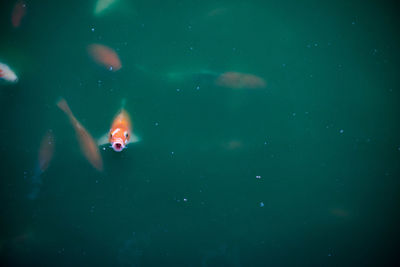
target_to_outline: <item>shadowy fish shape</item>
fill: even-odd
[[[8,65],[1,63],[0,64],[0,79],[2,79],[8,82],[10,82],[14,83],[18,81],[18,79],[16,75],[10,68]]]
[[[114,4],[119,0],[97,0],[94,11],[95,16],[96,15],[100,15]]]
[[[129,114],[124,108],[125,104],[125,100],[122,100],[122,106],[120,110],[115,117],[112,123],[109,133],[105,134],[98,142],[99,145],[110,144],[113,149],[117,152],[121,152],[125,148],[126,148],[129,143],[138,142],[139,138],[132,133],[132,126]]]
[[[50,128],[42,139],[41,144],[39,150],[38,159],[38,163],[36,167],[35,173],[31,180],[32,186],[31,192],[28,194],[28,198],[32,200],[37,198],[38,194],[39,194],[42,181],[41,177],[42,173],[46,171],[53,157],[54,151],[54,137],[53,133]]]
[[[111,48],[101,44],[90,44],[92,45],[88,45],[88,52],[95,62],[105,67],[109,70],[111,71],[115,71],[119,70],[122,66],[119,58],[117,53]]]
[[[14,28],[18,28],[20,25],[22,20],[26,13],[26,3],[23,1],[17,1],[13,9],[11,19],[12,24]]]
[[[246,73],[236,72],[230,71],[232,72],[226,72],[221,74],[216,80],[216,85],[235,89],[253,89],[264,88],[266,87],[266,83],[264,79],[255,75]]]
[[[82,152],[86,158],[91,164],[95,168],[99,171],[103,171],[103,162],[96,143],[90,134],[81,124],[75,117],[69,107],[65,99],[62,99],[57,102],[57,106],[67,115],[72,125],[75,130],[80,146]]]

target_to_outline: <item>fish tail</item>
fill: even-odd
[[[57,102],[57,106],[65,113],[69,116],[72,116],[72,112],[69,107],[65,99],[63,98],[62,98]]]

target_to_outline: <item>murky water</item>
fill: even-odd
[[[271,3],[264,1],[108,1],[110,6],[94,1],[10,1],[0,4],[1,22],[0,62],[8,65],[18,78],[17,82],[0,78],[1,123],[0,208],[0,258],[3,265],[81,266],[142,266],[157,265],[170,266],[357,266],[371,264],[395,264],[397,258],[400,148],[399,131],[399,38],[397,33],[398,17],[393,4],[374,1],[287,1]],[[68,118],[55,104],[64,97],[75,117],[91,136],[96,140],[108,132],[124,98],[133,124],[133,132],[141,141],[129,144],[120,154],[105,144],[99,148],[103,171],[95,168],[82,152],[76,131]]]

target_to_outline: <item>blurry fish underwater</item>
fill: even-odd
[[[129,143],[138,142],[139,138],[132,133],[132,126],[129,114],[125,109],[126,100],[124,99],[122,102],[120,110],[115,117],[112,123],[109,133],[105,134],[102,138],[99,139],[98,144],[99,146],[110,143],[112,148],[117,152],[121,152],[125,148],[126,148]]]
[[[96,15],[100,15],[114,4],[119,0],[97,0],[96,4],[95,5],[94,14]]]
[[[26,13],[26,3],[23,1],[17,1],[13,9],[11,19],[12,24],[14,28],[18,28],[20,25],[22,20]]]
[[[112,71],[116,71],[120,69],[122,67],[121,62],[119,58],[117,53],[111,48],[101,44],[90,44],[87,49],[89,54],[96,63],[105,67],[109,70]]]
[[[264,79],[260,77],[253,74],[233,71],[229,71],[221,73],[205,69],[197,71],[192,71],[170,72],[165,75],[166,80],[170,82],[176,82],[193,81],[197,83],[205,83],[209,85],[216,85],[216,86],[234,89],[261,89],[266,87],[266,83]]]
[[[103,164],[101,156],[97,145],[94,140],[90,134],[75,117],[69,107],[65,99],[62,99],[57,102],[57,106],[67,115],[72,125],[75,130],[80,146],[82,152],[86,158],[91,164],[95,168],[99,171],[103,171]]]
[[[257,89],[264,88],[266,87],[266,83],[264,79],[253,74],[248,73],[244,73],[232,71],[222,73],[217,79],[215,83],[219,86],[235,89]]]
[[[1,63],[0,64],[0,79],[1,79],[8,82],[14,83],[18,81],[17,75],[12,71],[8,65]]]
[[[41,175],[46,171],[49,166],[51,160],[52,160],[54,152],[54,137],[53,133],[50,128],[46,133],[42,139],[39,151],[38,159],[38,163],[36,167],[35,173],[31,180],[32,185],[32,189],[28,195],[28,199],[36,199],[39,193],[42,182]]]

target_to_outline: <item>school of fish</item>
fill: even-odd
[[[83,156],[91,165],[95,169],[100,172],[104,170],[103,162],[99,147],[105,149],[106,144],[116,152],[121,152],[127,148],[129,144],[140,141],[133,131],[131,119],[129,114],[125,107],[125,98],[122,102],[121,107],[112,121],[109,131],[100,138],[96,140],[74,115],[65,99],[61,98],[56,104],[57,106],[67,117],[71,126],[75,132],[76,138]],[[145,67],[137,65],[136,70],[153,76],[168,82],[180,82],[189,80],[193,81],[198,79],[208,81],[210,85],[220,87],[235,89],[258,89],[267,87],[264,79],[256,75],[232,70],[233,71],[218,72],[205,69],[197,71],[170,72],[166,75],[152,73]],[[38,160],[31,182],[33,187],[27,198],[36,199],[39,193],[42,182],[42,175],[48,168],[54,156],[55,138],[53,130],[48,130],[42,139],[39,149]],[[93,62],[108,71],[115,72],[119,71],[122,67],[121,59],[116,51],[118,50],[104,44],[98,43],[86,44],[87,55]],[[11,11],[11,25],[17,32],[24,24],[29,10],[29,6],[24,0],[17,0]],[[7,63],[0,62],[0,84],[6,84],[11,87],[20,81],[16,73]],[[94,7],[93,16],[102,16],[108,9],[117,5],[118,0],[97,0]],[[217,9],[208,13],[208,17],[217,16],[226,11]]]

